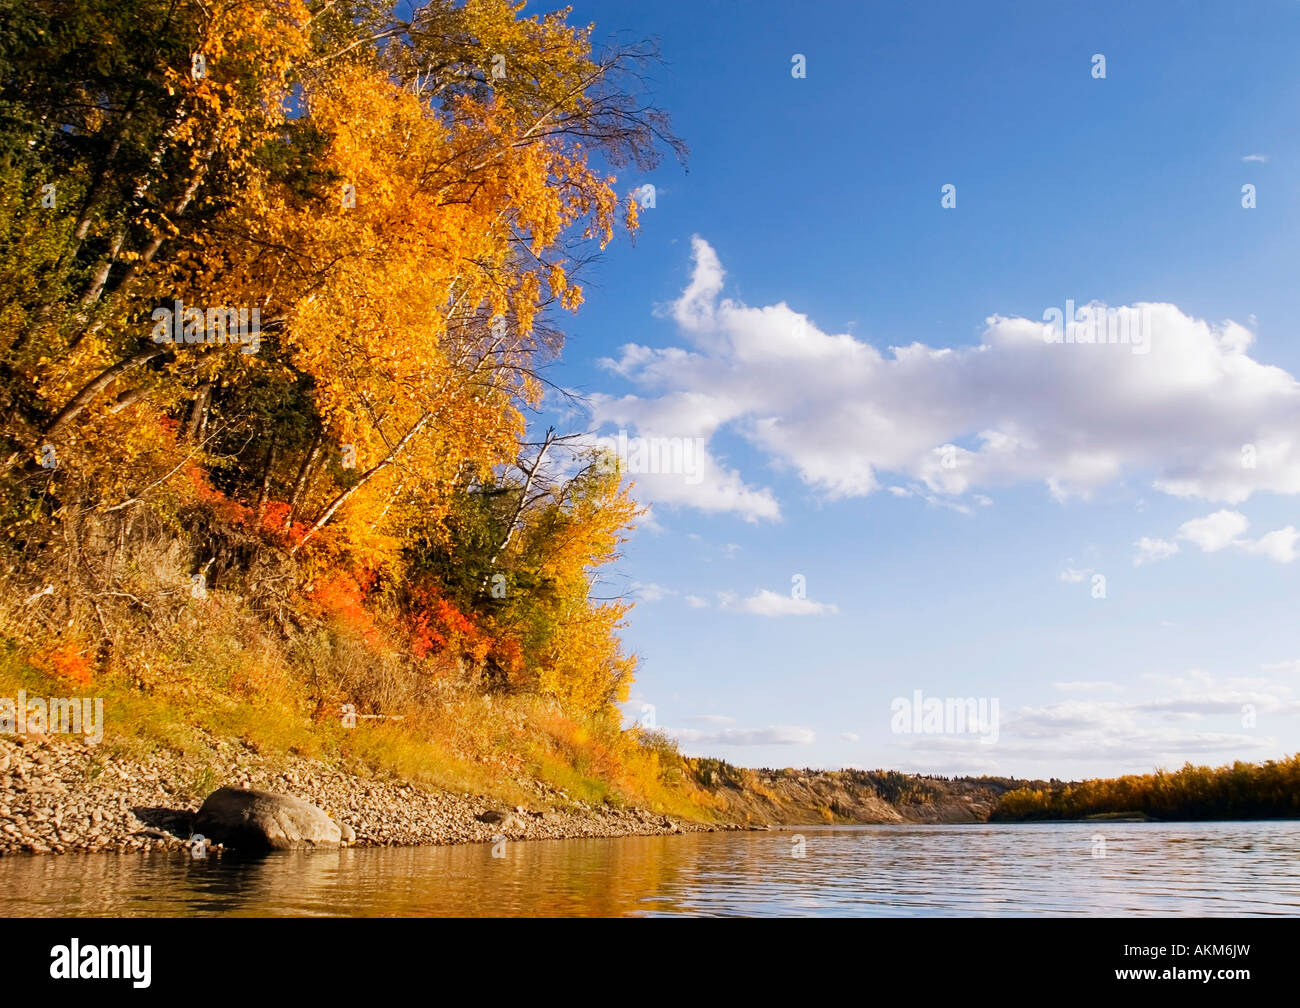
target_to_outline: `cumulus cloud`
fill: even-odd
[[[1198,519],[1189,520],[1181,525],[1176,537],[1191,542],[1205,552],[1215,552],[1231,544],[1241,536],[1249,526],[1249,521],[1241,513],[1224,509]]]
[[[1255,153],[1247,155],[1242,158],[1242,162],[1252,163],[1250,162],[1262,163],[1266,163],[1269,159],[1267,155]]]
[[[1059,579],[1066,583],[1082,583],[1093,570],[1090,568],[1081,570],[1072,568],[1067,568],[1059,574]]]
[[[1249,552],[1265,556],[1279,563],[1290,563],[1297,557],[1296,542],[1300,535],[1293,526],[1288,525],[1284,528],[1269,532],[1256,541],[1243,543],[1242,547]]]
[[[1253,540],[1243,537],[1249,527],[1249,520],[1239,512],[1224,509],[1201,518],[1189,520],[1180,526],[1175,536],[1177,540],[1189,542],[1206,552],[1216,552],[1231,546],[1253,554],[1264,556],[1279,563],[1290,563],[1297,557],[1296,547],[1300,534],[1292,525],[1266,533],[1258,539]],[[1136,543],[1139,551],[1134,558],[1134,565],[1161,559],[1179,552],[1179,547],[1176,542],[1144,537]]]
[[[601,428],[629,427],[643,434],[704,438],[703,479],[696,483],[665,476],[638,477],[639,490],[646,499],[763,521],[781,517],[776,496],[723,457],[720,435],[740,436],[775,468],[789,470],[826,499],[859,497],[890,486],[908,496],[907,483],[935,499],[959,498],[978,488],[1037,481],[1058,498],[1083,494],[1129,475],[1172,495],[1237,505],[1257,492],[1300,493],[1300,386],[1288,372],[1250,357],[1254,333],[1236,322],[1214,324],[1187,316],[1172,304],[1137,304],[1150,325],[1146,353],[1120,343],[1048,343],[1042,319],[990,316],[978,345],[942,349],[916,342],[884,351],[852,335],[827,333],[786,303],[756,307],[723,296],[725,273],[716,252],[698,236],[693,241],[694,269],[685,290],[667,311],[687,345],[659,348],[630,344],[604,366],[635,386],[629,395],[593,397],[593,417]]]
[[[733,610],[762,616],[773,617],[832,614],[839,611],[834,604],[821,603],[805,598],[796,598],[764,589],[743,600],[737,599],[733,593],[720,593],[720,608]]]

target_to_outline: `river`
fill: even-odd
[[[1,916],[596,916],[974,916],[1007,915],[1202,916],[1297,915],[1300,911],[1300,821],[1179,824],[1138,823],[923,826],[809,827],[779,831],[519,843],[491,845],[287,852],[249,860],[176,854],[23,856],[0,858]]]

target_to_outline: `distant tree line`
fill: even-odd
[[[1300,817],[1300,754],[1279,760],[1255,764],[1238,761],[1229,766],[1214,768],[1185,764],[1181,770],[1076,782],[1035,782],[1003,794],[992,816],[994,821],[1016,821],[1050,819],[1077,819],[1116,813],[1136,813],[1159,819],[1202,820]]]

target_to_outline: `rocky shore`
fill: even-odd
[[[223,786],[290,794],[318,807],[354,836],[349,845],[365,847],[489,842],[502,835],[511,840],[656,835],[739,827],[702,825],[640,809],[589,805],[537,781],[519,781],[537,800],[510,809],[482,796],[433,790],[401,781],[372,778],[304,758],[260,756],[236,741],[212,741],[216,756],[197,780],[194,764],[178,753],[158,752],[142,759],[127,759],[60,736],[4,736],[0,738],[0,855],[185,849],[189,844],[195,815],[207,794]]]

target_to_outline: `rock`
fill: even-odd
[[[477,821],[494,826],[503,831],[521,829],[522,825],[513,814],[507,811],[495,810],[489,810],[474,817]]]
[[[356,834],[353,828],[346,823],[340,822],[337,825],[340,830],[342,842],[349,844],[355,843],[356,839]]]
[[[338,846],[343,838],[341,828],[319,808],[295,797],[276,793],[222,787],[205,800],[194,821],[193,831],[211,840],[240,851],[280,850],[316,846]]]

